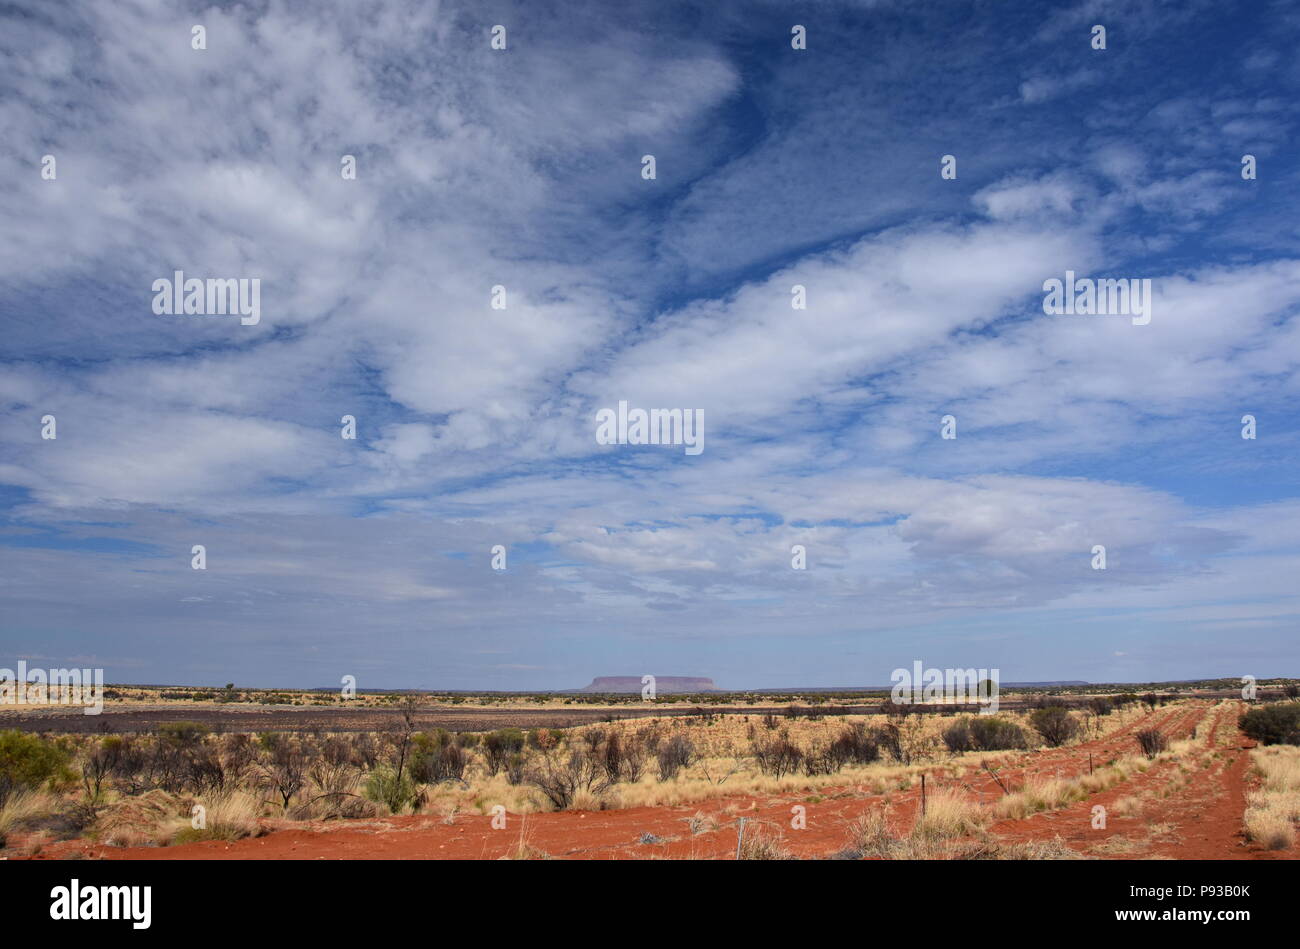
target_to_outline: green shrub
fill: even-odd
[[[159,725],[157,731],[160,737],[174,744],[183,746],[196,743],[210,732],[209,728],[201,723],[190,721],[163,722]]]
[[[364,798],[386,805],[393,814],[399,813],[414,803],[416,796],[414,784],[408,773],[403,773],[400,780],[391,768],[381,767],[368,776],[364,790]]]
[[[1282,703],[1268,705],[1250,710],[1239,721],[1239,725],[1247,736],[1265,745],[1280,744],[1291,744],[1300,745],[1300,703]]]
[[[456,742],[448,741],[444,744],[417,740],[425,736],[418,736],[410,761],[410,775],[415,781],[423,783],[436,783],[461,780],[468,763],[468,758],[463,748]]]
[[[991,716],[977,716],[970,721],[970,732],[974,750],[981,751],[994,751],[1023,749],[1028,746],[1028,740],[1022,729],[1014,722]]]
[[[1023,730],[1015,723],[999,718],[983,716],[959,720],[943,732],[942,739],[951,752],[977,751],[981,752],[1022,749],[1029,745]]]
[[[842,764],[870,764],[880,758],[880,742],[876,731],[867,728],[864,724],[857,723],[846,726],[832,742],[828,754]]]
[[[1079,729],[1078,723],[1069,713],[1067,709],[1059,706],[1052,706],[1035,710],[1031,715],[1031,723],[1049,746],[1056,747],[1064,744],[1076,735]]]
[[[12,792],[24,789],[35,789],[49,781],[64,776],[67,768],[68,754],[61,746],[44,740],[40,737],[15,730],[0,732],[0,804],[4,803]]]
[[[487,766],[490,774],[496,776],[512,757],[522,751],[525,741],[525,736],[522,730],[517,728],[505,728],[485,734],[482,742]]]

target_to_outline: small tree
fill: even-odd
[[[798,769],[804,758],[804,752],[790,740],[784,731],[777,736],[767,741],[756,739],[751,746],[751,752],[760,770],[764,774],[779,778]]]
[[[87,797],[87,804],[93,807],[100,802],[103,782],[117,765],[123,741],[117,736],[109,736],[96,743],[91,743],[89,750],[84,754],[81,764],[82,781]]]
[[[269,749],[269,760],[261,765],[261,778],[262,784],[275,792],[280,796],[283,808],[287,811],[292,798],[301,790],[305,782],[307,767],[306,757],[292,739],[284,736],[276,736],[277,740],[272,743]]]
[[[1065,708],[1058,706],[1036,709],[1030,716],[1031,723],[1050,747],[1057,747],[1066,743],[1077,734],[1079,727],[1078,723]]]

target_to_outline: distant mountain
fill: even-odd
[[[687,676],[654,676],[656,693],[690,693],[714,691],[721,691],[713,682],[711,678]],[[577,691],[588,693],[639,693],[643,690],[642,676],[603,676],[594,678],[591,684]]]

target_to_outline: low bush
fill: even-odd
[[[381,766],[369,775],[365,784],[364,795],[369,800],[385,805],[391,813],[398,814],[415,803],[417,793],[408,771],[399,777],[394,770],[386,766]]]
[[[768,740],[756,739],[751,743],[751,753],[762,774],[780,778],[789,773],[797,771],[804,759],[804,752],[790,740],[784,732]]]
[[[1073,738],[1079,732],[1079,724],[1070,714],[1066,708],[1059,706],[1049,706],[1044,708],[1037,709],[1031,713],[1030,720],[1032,725],[1039,733],[1047,744],[1052,747],[1061,746]]]
[[[486,734],[483,739],[482,747],[489,774],[495,776],[506,766],[510,757],[522,751],[525,743],[525,736],[523,730],[516,728],[505,728]]]
[[[1139,746],[1148,759],[1153,759],[1168,748],[1168,739],[1159,729],[1151,728],[1136,732],[1135,738]]]
[[[1279,703],[1252,709],[1240,718],[1239,724],[1243,732],[1249,737],[1265,745],[1283,744],[1300,745],[1300,703]]]
[[[1028,740],[1023,730],[1013,722],[994,717],[980,716],[958,720],[942,733],[942,739],[950,752],[979,751],[983,752],[1022,749],[1028,747]]]
[[[68,754],[60,745],[45,740],[40,737],[15,730],[0,731],[0,806],[4,803],[12,793],[22,790],[35,790],[66,773]]]
[[[676,735],[660,746],[657,757],[660,781],[668,781],[676,777],[680,771],[688,767],[694,759],[695,751],[693,743],[684,736]]]
[[[858,723],[846,727],[831,743],[828,754],[842,765],[849,764],[869,764],[879,760],[881,753],[881,743],[877,731]]]

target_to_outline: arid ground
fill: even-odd
[[[108,776],[81,824],[11,816],[5,856],[44,859],[257,859],[436,858],[724,859],[763,858],[1294,859],[1300,749],[1284,745],[1261,749],[1237,728],[1246,702],[1193,696],[1153,703],[1130,702],[1100,715],[1079,704],[1063,712],[1076,731],[1056,746],[1034,735],[1033,699],[1023,698],[997,716],[1030,736],[1029,747],[990,751],[952,750],[954,724],[979,718],[950,711],[892,717],[882,709],[838,715],[778,715],[765,708],[729,708],[726,715],[702,711],[619,708],[543,709],[435,709],[413,716],[417,735],[441,728],[532,729],[514,778],[489,770],[483,741],[448,737],[416,744],[425,749],[467,741],[460,773],[450,780],[435,768],[412,786],[410,799],[392,798],[374,778],[396,746],[390,710],[357,710],[345,727],[331,709],[217,709],[112,711],[104,721],[150,728],[168,719],[219,724],[225,735],[198,734],[196,748],[221,747],[226,790],[147,780],[120,764],[121,781]],[[267,738],[270,758],[227,761],[234,734],[282,728],[288,715],[327,749],[376,729],[375,761],[352,765],[346,753],[323,751],[347,776],[309,767],[277,798],[273,760],[291,753]],[[612,736],[621,736],[623,750],[643,740],[653,749],[643,768],[601,776]],[[834,767],[814,766],[853,731],[885,742],[860,763],[850,756]],[[654,757],[684,742],[693,749],[681,770],[656,771]],[[187,817],[203,801],[221,826],[194,831]],[[544,790],[555,774],[578,777],[559,802]],[[64,737],[83,763],[102,737]],[[309,762],[313,739],[289,737],[300,754]],[[238,808],[230,803],[233,786],[248,787]],[[355,801],[356,807],[321,809],[325,802]],[[68,782],[61,800],[76,800],[75,782]]]

